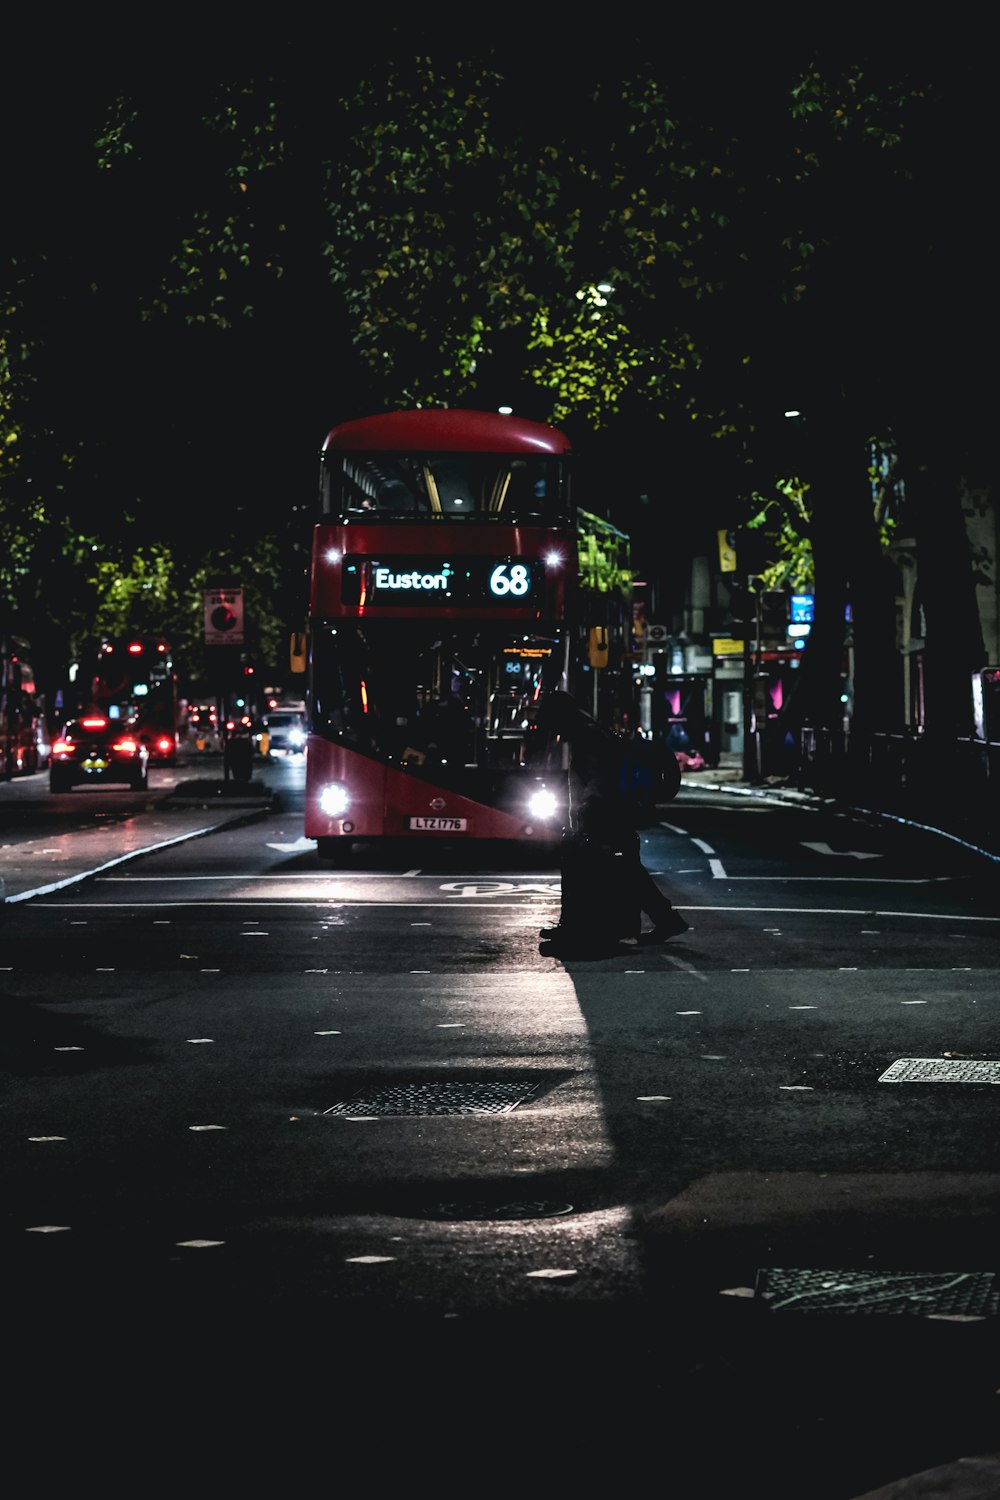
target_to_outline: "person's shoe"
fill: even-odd
[[[566,935],[566,930],[561,923],[539,929],[539,937],[546,940],[553,940]]]
[[[639,941],[646,944],[659,944],[690,930],[690,924],[673,909],[664,919],[654,925],[650,931],[642,934]]]

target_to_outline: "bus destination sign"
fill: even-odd
[[[349,554],[343,558],[342,585],[342,603],[364,605],[469,606],[473,607],[497,604],[521,605],[534,602],[541,591],[540,563],[536,560],[513,557],[499,558],[464,558],[459,562],[432,556],[393,556],[370,558]]]

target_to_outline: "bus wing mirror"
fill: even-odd
[[[293,632],[290,643],[290,669],[293,674],[301,674],[307,671],[307,640],[305,632]]]

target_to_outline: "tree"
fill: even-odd
[[[104,112],[91,120],[106,231],[93,244],[102,271],[97,300],[147,369],[152,350],[184,377],[160,432],[163,461],[135,513],[144,541],[156,539],[155,492],[172,487],[175,513],[206,513],[206,496],[233,489],[225,462],[239,432],[208,461],[184,437],[218,413],[221,381],[230,384],[226,413],[257,412],[256,386],[275,434],[321,429],[377,405],[497,403],[511,393],[517,406],[558,421],[588,456],[654,450],[664,469],[698,480],[724,449],[749,505],[796,477],[808,482],[818,601],[798,711],[828,723],[838,714],[839,660],[848,584],[859,645],[858,718],[878,724],[892,652],[891,593],[866,472],[872,435],[899,434],[899,452],[918,465],[927,430],[928,395],[943,387],[938,369],[914,401],[912,314],[943,221],[921,222],[941,200],[932,142],[962,80],[933,67],[803,52],[748,71],[741,55],[713,52],[705,66],[681,46],[665,64],[637,31],[595,57],[557,68],[540,47],[528,58],[488,45],[468,54],[385,27],[368,70],[312,71],[293,48],[205,61],[178,90],[171,73],[136,90],[102,79]],[[782,418],[790,387],[807,420],[794,446]],[[132,234],[120,233],[127,203]]]

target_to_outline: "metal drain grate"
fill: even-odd
[[[877,1080],[882,1083],[917,1083],[936,1082],[1000,1084],[1000,1061],[990,1060],[985,1061],[946,1059],[902,1058],[895,1061]]]
[[[887,1272],[792,1269],[758,1270],[755,1297],[768,1303],[769,1310],[827,1313],[906,1314],[926,1316],[979,1317],[1000,1313],[1000,1297],[993,1272]]]
[[[499,1114],[510,1112],[532,1095],[538,1087],[537,1081],[523,1079],[514,1081],[465,1083],[455,1082],[404,1085],[396,1087],[360,1090],[345,1101],[323,1111],[324,1115],[356,1118],[368,1117]]]

